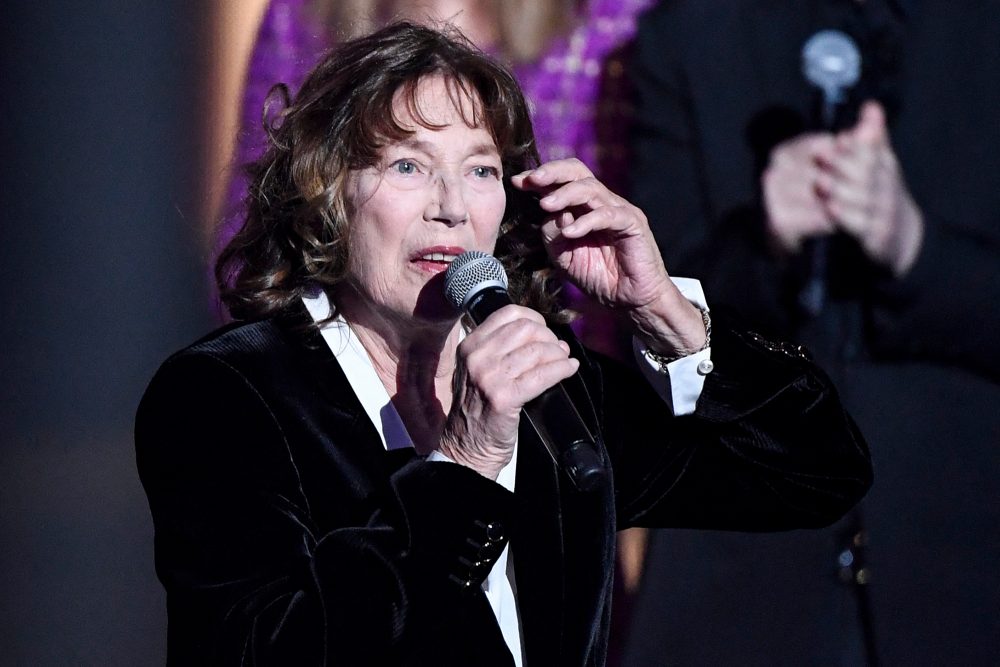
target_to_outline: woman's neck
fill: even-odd
[[[437,447],[452,400],[452,378],[455,370],[457,347],[461,337],[461,322],[425,322],[389,317],[342,294],[337,301],[338,309],[370,357],[376,372],[420,453],[425,454]]]
[[[360,321],[345,315],[353,331],[369,355],[375,368],[390,394],[395,390],[418,385],[425,389],[443,379],[450,383],[455,367],[455,355],[459,338],[459,325],[454,325],[451,331],[443,333],[435,328],[427,329],[409,324],[405,332],[399,329],[385,330],[379,327],[372,327],[370,322]]]

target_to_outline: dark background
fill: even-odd
[[[152,521],[135,470],[131,430],[134,411],[146,382],[165,355],[212,327],[203,277],[203,221],[198,220],[194,161],[197,150],[199,95],[198,36],[203,7],[196,3],[132,0],[4,2],[0,32],[0,336],[0,665],[126,665],[163,664],[165,640],[164,596],[152,569]]]

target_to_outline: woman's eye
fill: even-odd
[[[418,172],[417,164],[412,161],[403,159],[405,160],[398,160],[391,165],[391,168],[395,169],[399,173],[405,175],[411,175]]]
[[[499,178],[499,171],[496,167],[482,166],[478,166],[473,169],[473,175],[479,178],[485,178],[490,177]]]

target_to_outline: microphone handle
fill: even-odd
[[[829,272],[828,262],[829,256],[829,239],[825,237],[814,237],[803,242],[803,249],[807,264],[806,273],[803,284],[797,296],[798,304],[805,314],[813,318],[821,314],[827,302],[827,284]]]
[[[607,471],[597,452],[594,439],[561,381],[525,404],[522,411],[533,427],[559,469],[566,473],[576,488],[581,491],[589,491],[596,488],[607,479]],[[491,314],[500,308],[512,303],[506,290],[500,287],[488,287],[476,293],[464,307],[476,324],[480,324]]]
[[[809,318],[816,318],[821,314],[827,304],[828,296],[829,266],[829,237],[814,237],[803,242],[803,250],[806,260],[806,275],[797,296],[797,301],[800,308]],[[840,107],[841,91],[836,92],[824,91],[821,117],[823,126],[826,131],[833,132],[838,128],[838,111]]]
[[[596,488],[606,480],[607,472],[597,453],[592,437],[561,381],[524,405],[523,411],[539,436],[556,465],[564,471],[578,490],[589,491]]]

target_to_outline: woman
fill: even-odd
[[[237,322],[168,359],[151,383],[136,416],[137,459],[156,525],[157,571],[168,592],[168,660],[175,664],[602,665],[606,649],[615,528],[637,524],[766,530],[826,524],[854,505],[871,482],[867,451],[824,377],[796,349],[735,332],[718,320],[708,349],[708,312],[693,305],[668,277],[642,213],[596,181],[579,161],[538,164],[525,102],[511,75],[460,38],[402,22],[344,45],[317,65],[273,132],[272,145],[255,170],[246,223],[219,260],[224,297]],[[556,470],[520,410],[524,403],[560,380],[568,388],[614,477],[592,493],[579,492]],[[558,322],[552,265],[587,293],[622,310],[633,323],[645,376],[587,353]],[[470,332],[442,295],[442,274],[449,260],[465,249],[494,252],[510,272],[513,304],[499,310]]]
[[[238,15],[255,14],[258,28],[245,71],[240,72],[243,93],[239,105],[240,130],[235,137],[235,159],[222,161],[236,167],[258,161],[268,142],[260,114],[276,81],[284,82],[295,92],[320,54],[348,36],[359,36],[387,23],[394,16],[435,25],[446,19],[454,24],[480,48],[509,63],[529,101],[537,148],[544,161],[576,156],[614,192],[625,192],[629,154],[627,142],[631,120],[631,95],[625,75],[628,52],[638,18],[655,0],[311,0],[242,0]],[[561,296],[579,315],[572,323],[574,334],[591,349],[619,359],[631,358],[629,327],[568,285]],[[612,644],[621,644],[627,634],[629,605],[638,590],[645,554],[647,530],[639,528],[619,532]],[[210,215],[215,250],[222,249],[244,220],[243,198],[248,185],[247,175],[235,167],[229,174],[225,211]],[[228,39],[222,44],[244,44],[244,40]],[[212,307],[221,311],[214,289]],[[225,94],[225,87],[214,86],[215,95]],[[233,19],[222,22],[232,31]],[[221,163],[214,173],[225,173]],[[222,184],[211,188],[221,193]]]

